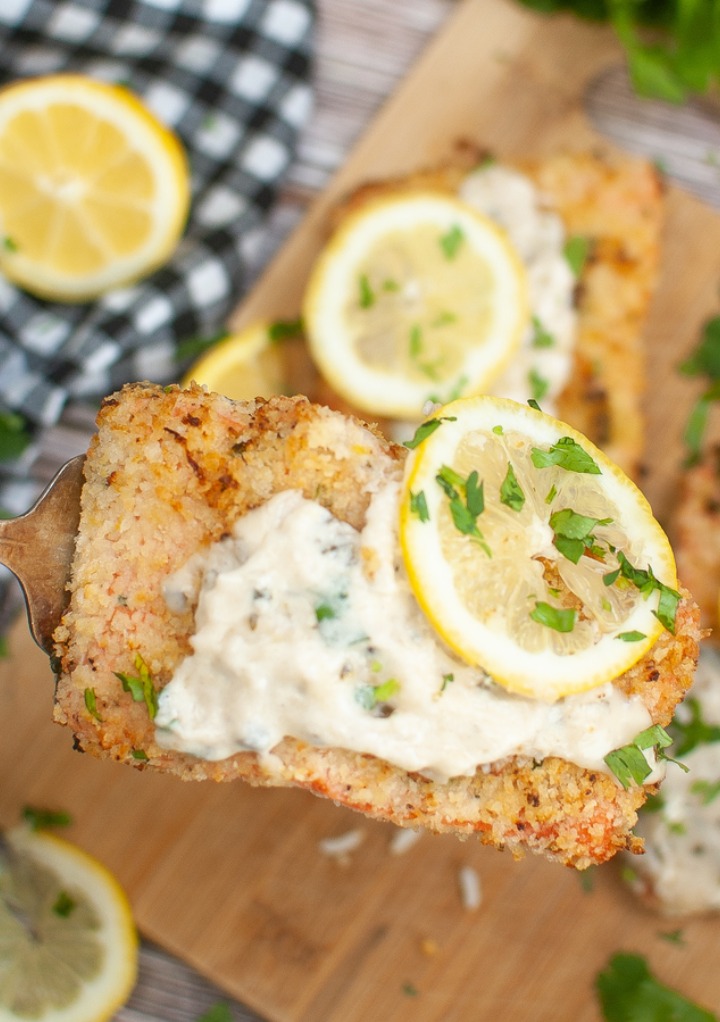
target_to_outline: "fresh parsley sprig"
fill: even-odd
[[[520,0],[527,6],[544,13],[568,11],[582,18],[609,23],[624,49],[633,86],[638,95],[651,96],[672,102],[680,102],[693,93],[706,94],[720,81],[720,27],[715,0]]]
[[[672,744],[673,739],[664,728],[656,724],[642,731],[628,744],[612,751],[604,757],[604,761],[623,787],[627,789],[635,785],[641,785],[653,770],[644,753],[650,749],[654,749],[657,758],[674,763],[686,772],[688,768],[684,765],[666,754],[664,750]]]
[[[717,1016],[687,999],[681,994],[661,983],[653,976],[644,957],[640,955],[621,952],[613,955],[604,970],[599,973],[596,979],[596,988],[605,1022],[627,1022],[631,1020],[652,1022],[718,1022]]]

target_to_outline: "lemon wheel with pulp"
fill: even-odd
[[[438,410],[418,431],[407,463],[400,515],[400,535],[405,564],[416,597],[439,634],[465,660],[481,667],[496,681],[513,692],[550,701],[603,684],[622,674],[652,646],[664,626],[672,629],[679,598],[674,559],[669,542],[641,491],[596,446],[565,424],[530,407],[503,399],[479,397],[458,400]]]

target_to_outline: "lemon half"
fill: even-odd
[[[229,334],[208,350],[188,371],[183,378],[182,385],[186,386],[193,381],[234,400],[247,400],[284,393],[287,387],[287,375],[281,344],[272,338],[272,323],[263,321],[250,324],[238,332]]]
[[[524,267],[505,233],[487,217],[445,193],[417,192],[388,196],[371,201],[349,215],[321,253],[311,273],[306,292],[303,315],[311,354],[323,376],[341,396],[366,412],[396,418],[419,418],[427,401],[445,402],[461,394],[476,393],[488,387],[515,354],[528,318],[527,284]]]
[[[506,399],[479,397],[459,400],[439,410],[421,428],[407,464],[400,513],[401,544],[408,575],[416,597],[439,634],[466,661],[480,666],[508,690],[549,701],[603,684],[624,672],[654,644],[665,623],[669,628],[679,600],[675,564],[670,544],[641,491],[596,447],[572,428],[534,409]]]
[[[184,227],[189,205],[189,172],[184,151],[178,139],[126,88],[97,81],[84,75],[62,74],[18,81],[0,90],[0,269],[9,279],[37,296],[68,302],[84,301],[149,273],[170,258]]]
[[[127,897],[115,878],[96,860],[72,844],[44,832],[35,832],[23,826],[8,831],[0,848],[0,1022],[100,1022],[111,1017],[129,996],[137,975],[138,942]]]

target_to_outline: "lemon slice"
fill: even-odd
[[[169,258],[183,230],[189,205],[189,173],[182,145],[127,88],[99,82],[81,75],[63,74],[19,81],[0,90],[0,269],[11,281],[40,297],[70,302],[84,301],[149,273]]]
[[[251,400],[257,396],[266,397],[284,392],[286,385],[286,372],[282,352],[282,345],[272,339],[272,325],[267,322],[255,322],[240,331],[229,335],[217,343],[192,366],[182,381],[184,387],[193,381],[235,400]]]
[[[464,393],[476,393],[488,387],[515,354],[528,318],[527,285],[524,267],[504,232],[488,218],[453,197],[441,193],[419,192],[379,198],[349,215],[318,258],[307,286],[303,313],[311,355],[328,382],[343,397],[364,411],[393,418],[419,418],[427,401],[445,402]]]
[[[672,629],[679,596],[672,548],[641,492],[603,453],[579,433],[548,415],[506,399],[479,397],[458,400],[441,409],[420,427],[406,469],[400,516],[401,544],[410,582],[420,604],[439,634],[467,662],[481,666],[502,687],[547,702],[600,685],[622,674],[653,645],[664,625]]]
[[[0,1022],[99,1022],[110,1018],[129,995],[137,975],[137,938],[128,901],[117,881],[99,862],[70,843],[43,832],[35,832],[23,826],[9,831],[0,847]]]

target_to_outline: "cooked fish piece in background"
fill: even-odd
[[[653,786],[623,788],[608,771],[586,769],[552,755],[539,762],[520,755],[482,766],[472,775],[439,779],[395,766],[378,756],[286,737],[270,753],[241,751],[217,760],[174,749],[154,725],[158,696],[192,648],[196,607],[191,584],[185,601],[166,600],[166,584],[197,552],[230,533],[235,522],[279,493],[297,491],[355,530],[363,527],[372,495],[401,476],[406,452],[357,419],[294,397],[238,404],[194,386],[186,390],[135,384],[104,400],[86,462],[80,525],[70,585],[70,605],[55,635],[60,668],[53,716],[75,732],[78,748],[95,755],[173,773],[188,780],[241,778],[255,785],[296,785],[372,816],[404,826],[480,837],[481,841],[521,853],[527,849],[579,868],[607,860],[622,848],[639,853],[642,842],[632,834],[637,812]],[[696,606],[683,590],[674,635],[665,631],[650,652],[612,684],[615,691],[640,698],[654,724],[667,725],[693,676],[699,635]]]
[[[676,737],[675,747],[688,772],[675,769],[668,773],[659,795],[641,812],[637,832],[645,841],[646,855],[630,864],[629,881],[632,889],[649,905],[667,915],[682,916],[720,910],[720,653],[717,645],[720,580],[720,479],[717,448],[709,448],[699,463],[682,472],[674,523],[678,570],[698,601],[704,632],[697,672],[685,702],[678,710],[672,731]]]
[[[532,161],[498,161],[498,166],[525,175],[536,187],[542,209],[560,216],[568,243],[579,246],[575,305],[577,315],[575,344],[569,378],[557,400],[557,415],[601,447],[630,477],[637,479],[644,446],[642,402],[646,384],[646,361],[643,331],[659,269],[665,208],[663,180],[657,168],[648,161],[590,153],[567,152]],[[486,167],[491,171],[496,162],[475,145],[466,142],[447,163],[400,178],[372,181],[354,190],[333,211],[329,231],[338,228],[346,214],[379,195],[406,190],[441,190],[472,200],[476,188],[469,182]],[[324,391],[319,399],[348,409]],[[486,214],[501,222],[503,212],[490,208]],[[516,397],[499,389],[497,395]]]

